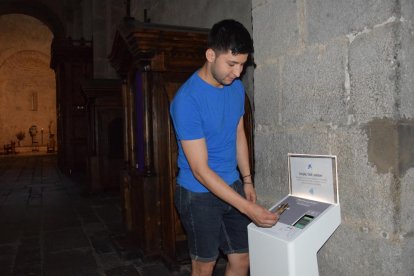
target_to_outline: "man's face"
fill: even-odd
[[[243,70],[243,67],[248,58],[248,54],[241,54],[233,55],[230,50],[226,53],[220,53],[216,52],[215,56],[212,60],[210,68],[211,74],[215,81],[216,81],[218,86],[230,85],[235,79],[239,78]]]

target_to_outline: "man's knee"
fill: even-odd
[[[249,267],[249,254],[247,253],[242,253],[240,254],[229,254],[228,257],[228,263],[226,269],[227,274],[225,275],[247,275]]]
[[[249,253],[235,253],[233,254],[228,254],[227,256],[230,263],[248,264],[249,264]]]
[[[212,275],[214,268],[215,264],[214,260],[213,262],[206,262],[194,261],[193,259],[192,264],[192,276],[208,276]]]

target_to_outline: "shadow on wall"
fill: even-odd
[[[368,138],[368,161],[377,168],[378,173],[384,173],[394,172],[395,176],[402,177],[407,171],[407,170],[414,167],[414,148],[412,145],[412,141],[414,141],[414,120],[401,120],[397,121],[389,119],[376,119],[366,124],[365,128]]]

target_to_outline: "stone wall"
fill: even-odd
[[[107,0],[88,0],[83,1],[84,5],[83,14],[87,24],[91,24],[92,28],[91,30],[93,39],[94,69],[94,78],[118,78],[117,74],[110,64],[108,58],[112,48],[113,41],[117,26],[126,14],[125,1]]]
[[[256,185],[260,201],[267,206],[288,195],[287,152],[338,155],[339,195],[342,213],[342,224],[318,254],[320,275],[414,275],[414,265],[412,258],[414,251],[414,177],[414,80],[414,2],[410,0],[358,0],[354,1],[302,0],[290,1],[252,0],[253,31],[256,51],[255,56],[257,67],[254,73]]]
[[[41,145],[43,128],[43,143],[48,143],[49,125],[52,121],[52,133],[56,133],[56,103],[55,76],[53,70],[49,68],[50,60],[50,46],[53,35],[45,25],[35,18],[23,15],[0,15],[0,108],[1,112],[0,121],[0,138],[1,152],[3,149],[3,145],[13,140],[17,143],[16,133],[22,131],[26,134],[21,146],[31,146],[31,137],[28,131],[32,125],[36,125],[38,130],[37,140]]]

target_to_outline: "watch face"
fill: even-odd
[[[306,225],[310,223],[314,218],[313,216],[307,215],[306,214],[298,220],[294,225],[296,227],[300,229],[302,229],[306,227]]]

